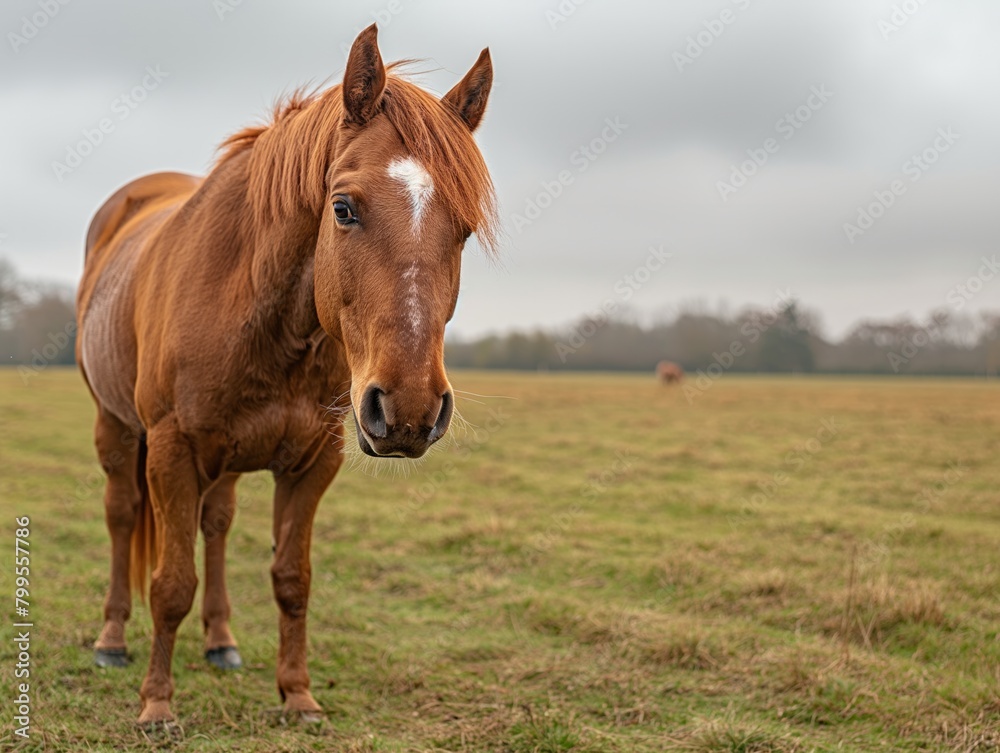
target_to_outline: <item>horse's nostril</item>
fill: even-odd
[[[369,386],[363,396],[359,416],[362,425],[367,433],[374,438],[384,438],[388,435],[385,414],[382,404],[383,391],[375,386]]]
[[[450,391],[443,394],[441,406],[438,416],[428,438],[431,443],[443,436],[449,426],[454,407],[453,397]]]

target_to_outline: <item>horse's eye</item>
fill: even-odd
[[[358,221],[351,206],[347,201],[342,198],[337,198],[333,204],[334,213],[338,223],[342,225],[349,225]]]

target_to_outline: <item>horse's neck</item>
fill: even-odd
[[[240,281],[236,287],[243,302],[238,306],[243,312],[238,341],[255,349],[276,355],[282,351],[295,352],[319,329],[313,290],[313,265],[319,220],[304,209],[293,216],[276,220],[262,227],[256,225],[247,193],[246,156],[239,155],[208,179],[217,184],[207,192],[206,203],[215,204],[212,210],[227,218],[219,231],[229,235],[218,245],[228,246],[238,259]]]
[[[263,231],[254,234],[251,267],[251,279],[253,291],[253,323],[266,329],[277,327],[299,337],[308,336],[319,326],[315,308],[313,284],[313,266],[319,222],[305,215],[297,218],[275,222]]]

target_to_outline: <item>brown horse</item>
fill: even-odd
[[[666,384],[680,383],[684,376],[684,372],[681,366],[675,363],[668,361],[662,361],[657,364],[656,373],[658,380]]]
[[[493,79],[488,49],[454,88],[439,100],[383,66],[374,24],[354,40],[342,84],[311,96],[296,95],[277,110],[270,125],[245,129],[227,140],[217,165],[205,179],[173,173],[149,175],[124,186],[100,208],[88,232],[85,270],[78,297],[78,360],[97,405],[96,448],[107,475],[105,506],[112,547],[110,584],[95,658],[101,666],[126,663],[125,625],[131,610],[130,582],[141,591],[151,566],[150,602],[154,631],[149,667],[141,688],[140,723],[171,722],[172,658],[177,628],[191,608],[197,584],[195,547],[199,526],[205,537],[205,586],[202,616],[208,658],[219,667],[239,667],[224,577],[225,537],[235,510],[235,484],[240,474],[266,468],[275,474],[272,582],[280,613],[277,682],[286,712],[317,720],[321,712],[309,689],[306,654],[306,617],[310,583],[310,535],[317,504],[342,463],[343,415],[353,410],[362,451],[376,457],[419,457],[446,432],[455,402],[443,363],[443,336],[457,299],[462,247],[474,231],[489,251],[494,247],[497,220],[492,182],[472,134],[482,119]]]

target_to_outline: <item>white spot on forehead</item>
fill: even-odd
[[[395,159],[388,167],[388,176],[402,183],[408,193],[413,213],[413,227],[418,228],[424,209],[432,197],[434,189],[433,180],[423,165],[411,157]]]

